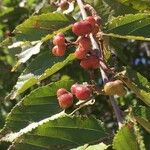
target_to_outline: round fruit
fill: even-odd
[[[95,24],[95,25],[93,29],[92,34],[95,35],[99,32],[99,28],[98,24]]]
[[[70,107],[71,105],[72,107],[73,101],[73,95],[72,94],[68,92],[68,93],[62,95],[58,97],[58,101],[61,108],[66,109]]]
[[[89,69],[92,68],[92,64],[91,63],[88,59],[89,58],[84,58],[86,59],[82,59],[80,63],[80,66],[85,69]]]
[[[91,63],[93,69],[97,69],[99,66],[99,60],[95,55],[91,55],[89,59],[89,60]]]
[[[84,49],[90,50],[92,46],[91,41],[88,37],[82,37],[79,41],[79,46],[83,48]]]
[[[56,35],[53,40],[53,44],[56,45],[60,46],[65,45],[65,37],[63,33],[60,33]]]
[[[82,68],[87,69],[97,69],[99,66],[99,60],[96,56],[92,55],[87,58],[81,60],[80,65]]]
[[[80,100],[88,100],[86,99],[90,98],[91,94],[91,90],[86,86],[84,85],[80,85],[76,87],[75,90],[75,96]]]
[[[80,85],[76,83],[77,84],[73,84],[71,87],[71,92],[74,96],[76,92],[76,88]]]
[[[85,20],[87,21],[91,24],[92,28],[93,29],[96,23],[96,21],[94,17],[92,16],[88,16]]]
[[[62,10],[67,10],[69,7],[69,2],[68,4],[67,0],[61,0],[60,7]]]
[[[66,45],[61,45],[63,46],[54,46],[52,50],[53,55],[58,56],[64,56],[66,49]]]
[[[78,36],[83,36],[92,32],[92,28],[91,24],[87,21],[79,21],[81,22],[77,22],[73,25],[72,30],[72,32],[76,34]]]
[[[61,88],[57,90],[57,97],[58,97],[64,94],[68,93],[68,92],[65,88]]]
[[[123,83],[121,80],[117,80],[115,81],[107,82],[104,87],[104,92],[108,95],[115,95],[122,96],[126,94],[126,89],[125,91]]]
[[[74,54],[77,59],[81,59],[85,58],[88,52],[89,51],[81,47],[78,47],[75,52]]]
[[[122,96],[126,95],[127,91],[125,90],[123,82],[120,80],[115,80],[114,83],[119,86],[116,87],[117,94],[118,96]]]

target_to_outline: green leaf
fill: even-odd
[[[145,11],[143,12],[147,11],[150,11],[150,4],[148,0],[116,0],[119,2],[129,7],[131,7],[135,9],[141,11]]]
[[[140,107],[136,107],[133,109],[133,113],[134,117],[140,125],[142,125],[150,134],[150,109],[143,106],[138,106]]]
[[[48,14],[43,14],[35,16],[32,16],[20,25],[15,28],[14,32],[18,41],[35,41],[40,40],[44,37],[49,34],[55,34],[53,33],[68,26],[74,22],[74,19],[70,16],[65,15],[60,13],[46,13]]]
[[[137,96],[138,97],[145,103],[149,106],[150,106],[150,84],[146,78],[144,77],[139,73],[128,67],[127,69],[126,67],[126,71],[123,72],[123,75],[119,76],[122,81],[127,85],[127,87],[131,89]]]
[[[103,139],[103,138],[108,136],[108,134],[100,122],[93,118],[79,117],[69,117],[65,116],[67,117],[63,117],[52,120],[48,120],[48,121],[29,132],[24,134],[18,138],[17,138],[13,144],[9,149],[10,150],[25,150],[29,149],[36,150],[64,150],[76,147],[87,143],[91,143]]]
[[[56,95],[57,90],[62,87],[67,89],[69,90],[71,86],[74,82],[73,80],[69,80],[65,79],[57,82],[52,83],[46,86],[41,87],[33,91],[27,96],[20,101],[11,111],[7,117],[5,126],[1,132],[1,135],[6,134],[9,132],[17,132],[28,125],[34,122],[37,122],[45,118],[49,117],[62,111],[59,106],[58,103]]]
[[[76,148],[70,150],[105,150],[110,146],[108,146],[103,143],[99,143],[101,144],[92,145],[84,144],[86,145]]]
[[[103,34],[109,36],[110,36],[118,38],[131,39],[147,41],[150,41],[150,29],[149,31],[150,25],[150,14],[146,13],[141,13],[137,14],[131,14],[124,16],[120,16],[116,18],[115,18],[108,23],[106,33]]]
[[[29,88],[34,85],[43,80],[52,75],[74,60],[75,58],[73,54],[71,54],[64,60],[63,61],[64,57],[55,57],[50,55],[50,54],[46,52],[38,57],[32,62],[31,63],[27,68],[27,69],[23,71],[23,72],[18,79],[18,80],[15,86],[13,92],[12,90],[12,94],[11,98],[13,99],[18,95],[22,93]]]
[[[136,137],[134,133],[134,132],[133,128],[131,128],[126,125],[122,127],[115,136],[113,140],[113,149],[118,150],[128,150],[126,149],[131,150],[140,150],[139,147]]]

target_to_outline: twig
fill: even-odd
[[[110,99],[111,103],[115,113],[117,120],[119,128],[122,126],[123,119],[121,115],[121,111],[116,103],[116,102],[113,96],[111,96]],[[101,54],[102,54],[102,50],[100,48],[98,44],[94,38],[92,34],[90,34],[90,38],[93,46],[93,49],[95,49],[99,50],[99,54],[100,56],[98,57],[102,57]],[[83,19],[86,19],[87,15],[86,11],[85,10],[84,4],[83,4],[82,0],[77,0],[78,5],[81,11],[81,12]],[[108,78],[106,74],[102,68],[100,66],[100,70],[103,82],[104,82],[104,85],[108,80]]]
[[[114,96],[110,96],[110,101],[115,113],[117,120],[119,128],[121,128],[123,124],[123,118],[121,114],[121,111],[116,102]]]

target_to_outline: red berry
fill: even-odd
[[[92,34],[95,35],[99,32],[99,28],[98,24],[95,24],[95,25],[93,29]]]
[[[67,10],[69,7],[69,2],[68,4],[67,0],[61,0],[61,1],[60,5],[59,5],[62,10]]]
[[[66,45],[61,45],[63,46],[54,46],[52,50],[53,55],[58,56],[64,56],[66,49]]]
[[[80,66],[85,69],[89,69],[92,68],[92,64],[91,63],[88,59],[89,58],[84,58],[86,59],[82,59],[80,63]]]
[[[96,23],[96,21],[94,17],[92,16],[88,16],[85,20],[87,21],[91,24],[92,28],[93,29]]]
[[[65,45],[65,37],[63,33],[60,33],[56,35],[53,40],[53,44],[56,45],[60,46]]]
[[[87,86],[83,85],[79,85],[78,87],[77,85],[75,92],[75,96],[80,100],[87,100],[89,97],[90,99],[91,91]]]
[[[83,36],[92,32],[92,28],[91,24],[87,21],[79,21],[81,22],[77,22],[73,25],[72,30],[72,32],[76,34],[78,36]]]
[[[90,39],[87,37],[82,37],[79,41],[79,46],[85,49],[90,50],[92,46]]]
[[[76,92],[76,87],[78,87],[80,85],[76,83],[77,84],[73,84],[71,87],[71,92],[74,96]]]
[[[78,48],[77,48],[74,54],[77,59],[81,59],[85,58],[88,52],[89,51],[81,47],[80,47]]]
[[[64,94],[68,93],[68,92],[65,88],[61,88],[57,90],[57,97],[58,97]]]
[[[91,55],[89,59],[89,60],[91,63],[93,69],[97,69],[99,66],[99,60],[96,56],[92,55]]]
[[[82,68],[87,69],[95,69],[99,67],[99,59],[95,56],[92,55],[86,58],[81,60],[80,65]]]
[[[68,93],[64,94],[58,97],[58,101],[61,108],[66,109],[70,107],[71,105],[72,107],[73,101],[73,95],[71,93]]]

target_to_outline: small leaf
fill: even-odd
[[[73,61],[75,58],[73,54],[71,54],[64,60],[63,61],[64,57],[58,58],[55,57],[50,55],[50,54],[46,52],[47,53],[45,53],[41,55],[36,59],[32,62],[31,63],[25,71],[24,69],[24,71],[18,79],[17,84],[15,86],[13,92],[12,90],[12,94],[11,98],[13,99],[18,95],[22,93],[29,88],[34,85],[43,80],[52,75],[61,69],[69,63]]]
[[[124,16],[120,16],[116,18],[115,18],[108,23],[106,33],[103,34],[109,36],[110,36],[118,38],[133,39],[137,40],[150,41],[150,29],[149,31],[150,25],[150,14],[146,13],[141,13],[137,14],[131,14]]]
[[[66,80],[61,80],[57,82],[52,83],[46,86],[41,87],[33,91],[27,96],[20,101],[12,110],[9,114],[6,119],[6,123],[4,128],[2,129],[1,134],[1,135],[6,134],[9,132],[17,132],[28,125],[34,122],[37,122],[43,119],[51,116],[62,111],[63,110],[59,107],[56,95],[57,90],[62,87],[67,89],[69,90],[71,86],[74,82],[73,80],[68,80],[64,79]]]
[[[68,26],[74,22],[74,19],[70,16],[65,15],[60,13],[46,13],[48,14],[43,14],[35,16],[33,16],[28,19],[20,25],[16,27],[15,31],[14,32],[18,41],[36,41],[40,40],[44,37],[49,34],[53,34],[53,32],[57,32],[56,31]]]
[[[29,132],[24,134],[16,139],[13,144],[9,149],[10,150],[24,150],[28,149],[37,150],[61,150],[70,149],[87,143],[91,143],[103,139],[103,138],[108,136],[108,134],[100,122],[93,118],[79,117],[73,117],[65,116],[67,117],[63,117],[52,120],[49,120],[43,124],[40,125],[34,129]]]
[[[143,106],[138,106],[140,107],[136,107],[133,109],[133,113],[134,117],[140,125],[142,125],[150,134],[150,109]]]
[[[131,150],[140,150],[139,147],[138,143],[136,139],[136,136],[135,136],[133,128],[131,128],[126,125],[122,127],[115,136],[113,140],[113,149],[118,150],[128,150],[126,149]]]
[[[145,103],[149,106],[150,106],[150,84],[146,78],[144,77],[139,73],[128,67],[128,68],[125,69],[127,70],[122,73],[124,74],[118,77],[127,85],[128,89],[129,87],[137,96],[138,97]]]

